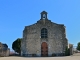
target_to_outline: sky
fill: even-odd
[[[5,43],[6,43],[11,50],[12,50],[12,45],[13,41],[14,41],[18,38],[22,38],[23,34],[24,27],[30,25],[34,24],[35,23],[41,18],[40,14],[44,9],[48,14],[48,19],[58,24],[64,24],[66,27],[66,36],[68,40],[68,42],[74,45],[75,46],[77,46],[77,43],[80,42],[80,0],[0,0],[0,42]]]

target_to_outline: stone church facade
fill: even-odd
[[[66,37],[65,27],[64,24],[59,24],[52,22],[47,17],[47,12],[46,11],[42,11],[41,14],[41,19],[37,21],[38,22],[34,24],[29,26],[25,26],[24,30],[23,31],[23,40],[21,42],[21,56],[44,56],[42,57],[46,56],[50,56],[55,55],[59,56],[64,54],[65,50],[65,49],[68,45],[68,41]]]

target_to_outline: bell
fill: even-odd
[[[45,16],[42,17],[45,18]]]

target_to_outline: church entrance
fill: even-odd
[[[46,42],[43,42],[41,46],[41,56],[43,57],[47,57],[48,55],[48,46]]]

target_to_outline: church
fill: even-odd
[[[65,50],[68,45],[68,41],[66,37],[66,33],[64,24],[59,24],[55,23],[48,19],[47,14],[49,14],[45,11],[42,11],[41,14],[40,20],[39,20],[35,23],[31,25],[27,26],[26,25],[23,31],[23,38],[21,42],[21,56],[32,57],[32,56],[43,57],[47,57],[55,55],[58,56],[62,56],[65,52]]]

